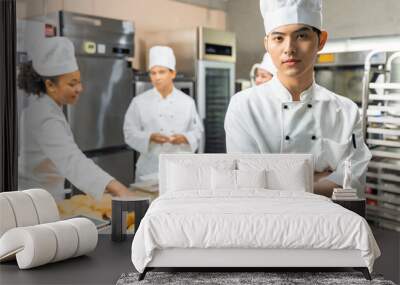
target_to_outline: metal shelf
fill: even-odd
[[[371,150],[372,155],[374,156],[387,158],[400,159],[400,153],[390,152],[391,151],[375,150]]]
[[[399,211],[395,209],[391,209],[383,206],[380,206],[366,205],[366,209],[370,211],[380,212],[378,211],[384,212],[388,214],[393,215],[396,217],[398,214],[398,218],[395,219],[398,219],[400,222],[400,213]]]
[[[400,118],[398,117],[383,116],[381,117],[373,117],[371,116],[367,118],[368,122],[379,123],[385,123],[396,124],[400,125]]]
[[[395,194],[400,194],[400,187],[391,187],[387,185],[383,185],[372,183],[366,183],[366,186],[377,190],[379,191],[383,191],[388,192]],[[400,202],[400,195],[399,197],[399,204]]]
[[[392,170],[396,170],[400,171],[400,164],[396,164],[390,163],[386,161],[377,161],[371,160],[368,166],[374,168],[388,169]]]
[[[367,108],[370,110],[375,111],[389,112],[395,113],[400,111],[399,109],[400,109],[399,107],[385,106],[371,105]]]
[[[391,72],[394,60],[400,58],[400,51],[390,54],[385,64],[384,71],[384,83],[368,83],[371,76],[371,62],[370,58],[377,54],[387,52],[375,50],[370,52],[367,57],[364,68],[362,103],[363,124],[362,125],[367,144],[371,147],[372,160],[368,163],[368,170],[366,175],[368,179],[367,187],[373,189],[374,194],[366,193],[367,199],[376,201],[376,205],[366,205],[367,213],[367,220],[376,222],[379,226],[400,231],[400,115],[400,82],[395,82]]]
[[[393,89],[400,89],[400,83],[370,83],[369,86],[369,88],[374,89],[388,89],[386,90]]]
[[[392,174],[388,174],[376,173],[367,172],[367,177],[375,178],[379,179],[392,181],[396,182],[400,182],[400,176]],[[400,190],[400,187],[399,188]]]
[[[376,94],[372,94],[369,96],[369,100],[372,101],[400,101],[400,94],[396,94],[393,93],[389,94],[380,95]]]
[[[400,129],[394,129],[378,128],[373,128],[371,127],[367,128],[367,130],[368,133],[376,134],[380,134],[389,135],[400,136]]]
[[[383,140],[371,139],[367,139],[367,144],[378,145],[383,146],[400,147],[400,143],[399,141]]]
[[[386,202],[398,205],[400,205],[400,198],[396,199],[386,197],[382,196],[380,196],[372,194],[366,194],[365,197],[369,199],[379,201]]]
[[[387,212],[388,211],[383,211],[381,208],[377,209],[376,208],[378,207],[367,205],[367,212],[369,216],[375,216],[384,218],[389,220],[392,222],[398,222],[400,227],[400,217],[396,210],[391,213]]]
[[[371,216],[368,212],[367,214],[367,220],[377,222],[381,227],[393,230],[398,231],[400,232],[400,222],[396,222],[394,221],[388,220],[385,218]]]

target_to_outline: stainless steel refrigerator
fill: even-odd
[[[197,103],[200,117],[203,119],[205,130],[205,135],[201,144],[200,147],[201,152],[210,153],[226,153],[226,138],[224,127],[224,122],[226,113],[229,103],[231,97],[234,93],[234,81],[235,67],[234,63],[199,60],[197,63],[198,78],[197,85],[198,98]]]
[[[123,122],[125,113],[132,99],[132,70],[130,66],[130,61],[134,54],[134,27],[132,22],[60,11],[49,15],[44,18],[48,33],[69,38],[74,44],[83,86],[83,91],[77,104],[73,106],[66,107],[65,111],[76,142],[81,150],[97,164],[107,172],[126,185],[128,185],[134,181],[134,152],[124,143],[123,132]]]

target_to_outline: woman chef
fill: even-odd
[[[21,115],[19,169],[19,189],[38,187],[48,190],[56,200],[64,200],[64,186],[65,178],[69,180],[74,186],[97,199],[101,198],[104,191],[118,196],[129,195],[129,190],[100,168],[83,154],[74,141],[70,127],[63,112],[63,106],[67,104],[76,104],[82,91],[80,73],[74,53],[74,47],[71,41],[62,37],[53,37],[40,42],[32,57],[34,61],[22,65],[18,80],[18,86],[29,94],[29,106],[24,109]]]
[[[265,53],[263,57],[263,59],[261,63],[254,64],[251,70],[250,75],[253,87],[255,85],[259,85],[263,83],[267,82],[272,79],[272,78],[276,73],[276,67],[275,67],[269,54]]]
[[[203,131],[202,123],[197,113],[194,100],[190,97],[174,87],[173,80],[176,75],[175,66],[176,60],[172,49],[165,46],[155,46],[150,49],[149,56],[149,62],[150,78],[154,88],[139,95],[133,99],[126,113],[123,129],[126,143],[131,147],[141,153],[136,166],[136,181],[141,181],[158,178],[158,157],[160,153],[195,152],[199,145]]]
[[[241,96],[232,96],[225,120],[227,152],[272,153],[313,153],[315,161],[315,171],[314,192],[331,197],[333,188],[342,185],[344,164],[345,160],[350,159],[352,167],[352,187],[359,189],[359,194],[363,194],[363,187],[367,165],[371,157],[370,152],[364,142],[358,108],[351,100],[333,93],[315,83],[313,70],[317,54],[323,47],[327,39],[327,31],[321,31],[322,24],[322,0],[260,0],[260,6],[266,32],[265,47],[277,69],[277,76],[267,83],[242,91]]]

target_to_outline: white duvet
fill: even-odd
[[[297,249],[359,249],[367,266],[372,273],[373,261],[380,256],[380,251],[365,219],[322,196],[304,192],[256,190],[224,192],[218,194],[192,191],[166,193],[153,202],[142,221],[134,238],[132,246],[132,261],[136,269],[141,273],[152,258],[155,249],[176,248],[271,248],[278,249],[282,248]]]

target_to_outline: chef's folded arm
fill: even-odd
[[[138,107],[134,99],[132,101],[125,115],[123,127],[123,131],[126,144],[137,151],[141,153],[147,153],[149,150],[150,139],[152,132],[144,131],[140,116]]]
[[[345,161],[350,159],[352,167],[352,187],[358,189],[359,193],[363,193],[365,182],[365,176],[368,163],[371,157],[371,153],[366,145],[362,134],[361,121],[358,111],[355,105],[351,104],[350,108],[342,108],[343,122],[339,134],[333,138],[322,138],[323,142],[320,157],[317,157],[321,165],[326,165],[326,169],[320,169],[318,173],[315,173],[314,192],[322,195],[331,196],[333,188],[342,186],[344,175],[343,170]],[[271,153],[266,146],[262,146],[257,143],[258,138],[262,141],[266,139],[265,137],[254,137],[254,135],[266,135],[255,131],[249,134],[249,130],[258,129],[255,123],[252,128],[246,124],[246,116],[244,116],[246,101],[245,94],[237,94],[231,100],[225,119],[226,144],[228,153]]]
[[[75,143],[72,136],[67,135],[70,131],[63,121],[54,119],[49,119],[43,118],[43,124],[37,124],[41,126],[34,134],[45,155],[54,163],[60,174],[69,180],[76,187],[86,193],[92,195],[95,199],[100,199],[106,188],[106,187],[114,178],[105,172],[92,161],[85,156]]]
[[[326,179],[339,185],[342,185],[343,180],[344,176],[344,163],[347,159],[351,161],[352,169],[352,180],[351,184],[353,188],[357,189],[360,193],[364,192],[365,178],[368,164],[372,156],[370,151],[365,143],[362,131],[361,120],[360,116],[357,116],[356,124],[354,123],[353,131],[350,137],[354,135],[354,139],[350,138],[348,145],[348,151],[345,156],[341,158],[336,168]]]

